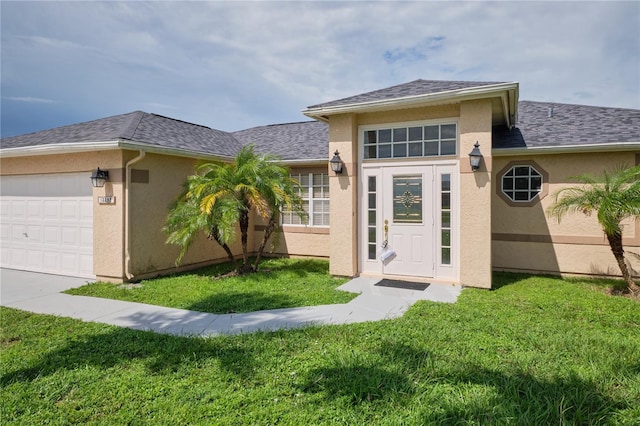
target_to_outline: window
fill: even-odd
[[[451,265],[451,253],[452,249],[451,234],[452,229],[451,224],[452,209],[451,198],[451,174],[441,174],[441,227],[440,231],[441,243],[441,265]]]
[[[423,126],[385,128],[364,131],[363,137],[364,145],[364,159],[402,158],[422,157],[456,155],[457,137],[457,124],[438,124]]]
[[[375,260],[377,247],[376,243],[377,239],[376,237],[377,231],[376,223],[377,223],[377,176],[369,176],[367,189],[368,199],[367,211],[368,215],[367,229],[368,231],[368,260]]]
[[[303,204],[303,208],[308,217],[302,220],[296,213],[287,210],[283,210],[282,215],[282,221],[283,225],[329,226],[329,178],[327,173],[295,173],[290,176],[298,182],[298,195],[302,198]]]
[[[502,175],[501,182],[503,194],[510,200],[516,202],[530,202],[542,191],[543,178],[542,174],[531,165],[515,165],[510,168]]]

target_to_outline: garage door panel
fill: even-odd
[[[59,253],[45,250],[43,253],[43,272],[51,272],[59,270]]]
[[[11,200],[10,205],[10,217],[17,219],[26,219],[26,200]]]
[[[86,248],[86,249],[94,247],[93,246],[93,229],[84,227],[80,229],[80,247]]]
[[[42,270],[43,264],[43,252],[40,250],[27,250],[27,267],[31,270]]]
[[[11,264],[16,266],[19,267],[23,267],[23,269],[26,265],[26,249],[16,248],[12,248],[10,254],[10,260]]]
[[[89,181],[90,173],[79,173],[19,176],[1,176],[2,194],[0,201],[0,236],[2,243],[0,258],[0,266],[42,272],[64,274],[93,278],[93,203],[92,188]]]
[[[75,247],[79,246],[78,230],[77,227],[73,227],[63,226],[61,229],[61,238],[60,242],[65,246]]]
[[[59,226],[46,225],[44,228],[43,244],[49,244],[53,245],[57,244],[60,239],[60,230]]]
[[[72,221],[78,220],[80,215],[79,212],[79,203],[75,200],[63,200],[61,203],[61,219],[64,220],[74,220]]]
[[[86,222],[93,223],[93,200],[80,200],[80,204],[79,208],[80,214],[80,218],[79,218],[82,222]]]
[[[28,240],[26,243],[30,246],[32,246],[35,244],[39,245],[42,244],[42,225],[34,225],[28,224],[25,228],[25,233],[24,238]]]
[[[43,205],[43,216],[45,220],[53,220],[57,221],[59,218],[59,200],[44,200]]]
[[[43,218],[43,200],[32,199],[27,201],[26,205],[27,209],[27,216],[28,220],[38,220]]]

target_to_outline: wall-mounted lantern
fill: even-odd
[[[93,188],[94,187],[103,187],[108,179],[109,175],[109,172],[105,170],[101,170],[99,167],[97,170],[94,170],[91,176],[91,180]]]
[[[341,174],[343,169],[343,163],[339,155],[339,151],[337,150],[336,150],[333,157],[329,162],[330,165],[333,172],[337,174]]]
[[[468,154],[469,156],[470,165],[473,172],[477,171],[479,169],[481,161],[483,157],[479,149],[479,142],[476,142],[472,151]]]

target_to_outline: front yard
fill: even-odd
[[[349,280],[330,276],[328,262],[324,260],[275,258],[263,260],[259,273],[215,279],[234,270],[229,262],[167,277],[147,280],[131,287],[114,285],[110,283],[95,283],[67,291],[68,294],[108,298],[197,311],[219,314],[259,311],[259,310],[346,303],[355,298],[356,294],[335,290]]]
[[[322,327],[206,339],[175,337],[5,309],[1,309],[1,392],[3,424],[143,424],[283,424],[294,425],[341,424],[524,424],[638,424],[640,413],[640,306],[637,301],[603,294],[609,282],[583,281],[499,273],[495,280],[501,287],[494,291],[466,289],[454,305],[419,301],[400,319],[371,323]]]

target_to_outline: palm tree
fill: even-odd
[[[595,177],[590,175],[583,175],[573,178],[582,184],[581,186],[565,188],[555,193],[555,203],[549,207],[548,212],[551,216],[555,216],[559,222],[566,212],[578,212],[589,215],[595,210],[599,222],[608,240],[612,252],[627,284],[628,289],[636,298],[640,298],[640,288],[634,281],[625,260],[622,239],[622,231],[621,222],[627,218],[640,218],[640,165],[629,168],[621,167],[610,173],[605,171],[602,178]]]
[[[302,202],[297,193],[297,184],[289,175],[288,169],[277,162],[277,158],[269,155],[257,155],[252,145],[241,148],[233,163],[213,162],[204,163],[197,168],[198,173],[187,178],[184,192],[170,209],[167,224],[164,229],[168,236],[167,242],[180,245],[181,249],[177,262],[179,263],[199,232],[204,230],[208,237],[216,241],[225,251],[230,261],[235,264],[235,258],[229,246],[236,236],[236,226],[240,231],[242,254],[241,262],[235,265],[237,273],[255,272],[257,268],[269,239],[279,227],[281,210],[285,208],[303,216]],[[265,231],[254,264],[250,265],[248,244],[249,222],[252,209],[266,221]]]

